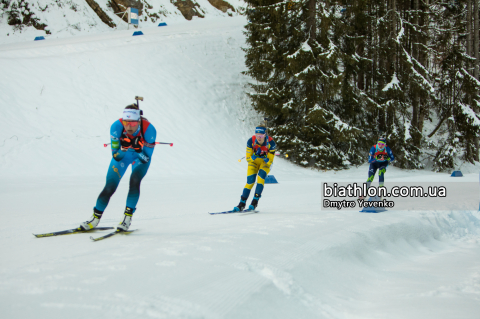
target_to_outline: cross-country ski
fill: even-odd
[[[114,227],[98,227],[93,229],[85,230],[79,227],[78,228],[61,231],[47,233],[39,234],[33,234],[36,238],[49,237],[63,235],[73,234],[78,233],[82,233],[96,231],[107,230],[114,229]]]
[[[109,233],[103,236],[94,238],[92,235],[90,238],[93,241],[99,241],[104,239],[109,238],[116,235],[122,234],[127,235],[137,230],[130,230],[124,231],[117,229],[116,231]]]
[[[209,212],[210,215],[224,214],[241,213],[249,213],[256,212],[254,213],[260,212],[257,210],[246,209],[242,211],[237,210],[233,210],[220,212]]]

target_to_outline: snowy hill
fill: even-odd
[[[178,22],[195,19],[226,18],[236,16],[245,4],[242,0],[180,0],[176,1],[164,0],[72,0],[65,1],[52,0],[0,0],[0,43],[7,43],[23,41],[32,41],[37,36],[45,36],[49,38],[60,38],[78,35],[112,31],[112,29],[121,30],[127,29],[127,17],[122,13],[129,7],[137,8],[139,12],[140,28],[156,26],[161,22]]]
[[[163,165],[173,168],[181,157],[183,165],[179,174],[189,174],[197,171],[197,166],[202,166],[205,173],[216,172],[224,167],[219,163],[226,160],[232,164],[224,171],[239,168],[238,158],[243,157],[246,134],[244,120],[251,124],[244,87],[246,80],[240,73],[243,69],[241,46],[244,44],[238,18],[175,24],[166,28],[147,28],[143,37],[131,37],[132,31],[117,31],[91,37],[76,37],[68,39],[5,45],[0,47],[0,63],[4,75],[0,81],[4,92],[0,98],[5,116],[15,120],[0,128],[3,145],[0,151],[0,176],[25,175],[95,175],[104,173],[104,166],[91,166],[90,157],[107,159],[111,156],[103,144],[109,142],[109,127],[121,114],[123,108],[134,101],[136,95],[144,96],[145,100],[141,105],[147,118],[155,124],[160,141],[176,143],[174,148],[157,148],[156,157],[162,158]],[[50,157],[53,149],[61,150],[62,156],[43,162],[41,167],[29,164],[31,155]],[[88,150],[89,156],[85,158],[77,153],[79,149]],[[218,25],[226,28],[218,34]]]
[[[266,186],[257,214],[208,215],[207,212],[229,209],[237,204],[246,179],[247,163],[238,161],[245,153],[245,143],[260,117],[251,110],[245,92],[248,79],[243,76],[244,17],[173,21],[167,28],[144,27],[142,37],[131,37],[132,31],[106,29],[102,33],[36,42],[0,44],[0,111],[2,122],[0,126],[0,240],[0,307],[4,318],[239,318],[437,318],[477,318],[480,310],[480,214],[476,211],[390,211],[379,214],[361,214],[356,211],[325,211],[321,209],[322,183],[336,181],[365,181],[367,166],[340,172],[318,172],[297,167],[280,158],[275,159],[272,172],[281,183]],[[151,167],[142,184],[140,201],[131,226],[139,231],[98,242],[89,241],[90,233],[48,238],[35,238],[32,234],[76,227],[90,216],[97,197],[105,182],[105,173],[112,154],[102,145],[109,141],[109,127],[137,94],[145,98],[141,105],[146,117],[156,126],[158,141],[175,143],[173,147],[158,146],[153,154]],[[128,188],[128,172],[106,210],[100,226],[113,226],[121,220]],[[389,168],[385,181],[451,181],[449,175]],[[478,182],[478,175],[471,173],[456,182]],[[90,234],[99,237],[103,231]]]

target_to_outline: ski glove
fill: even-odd
[[[268,163],[269,162],[269,158],[265,158],[263,159],[265,163]]]
[[[138,136],[133,139],[132,146],[137,153],[138,153],[142,152],[143,148],[143,143],[140,136]]]
[[[132,147],[132,141],[128,138],[121,138],[120,141],[122,150],[128,149],[131,145]]]
[[[257,159],[257,156],[253,155],[251,155],[251,160],[254,161]]]

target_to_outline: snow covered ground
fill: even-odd
[[[229,209],[237,204],[245,181],[246,163],[236,161],[244,155],[245,143],[259,118],[250,108],[243,90],[247,80],[243,75],[243,17],[221,20],[199,20],[162,28],[144,28],[144,37],[131,37],[127,31],[39,42],[0,45],[0,114],[0,198],[2,222],[0,226],[0,306],[3,318],[383,318],[477,318],[480,311],[480,214],[476,211],[390,211],[379,214],[361,214],[355,211],[321,211],[321,188],[324,181],[365,181],[367,165],[340,172],[317,172],[297,167],[277,157],[272,172],[281,183],[266,186],[259,208],[261,213],[210,216],[207,212]],[[155,149],[150,170],[142,184],[142,195],[131,227],[139,232],[98,242],[89,241],[90,233],[39,239],[30,234],[73,228],[88,218],[103,186],[110,153],[102,144],[109,141],[109,127],[135,95],[143,95],[145,116],[157,127],[158,141],[173,142],[175,147],[160,146]],[[447,174],[389,168],[386,181],[433,182],[478,182],[478,173],[473,172],[462,178],[453,179]],[[128,190],[128,174],[113,197],[100,225],[116,225],[121,219]]]
[[[9,0],[0,2],[0,44],[19,42],[23,41],[32,42],[36,36],[43,36],[48,39],[65,38],[81,35],[109,32],[114,30],[106,24],[85,0]],[[143,1],[130,1],[131,4],[142,7],[139,25],[140,29],[156,26],[161,22],[174,23],[188,23],[183,15],[173,0],[153,0]],[[228,3],[234,10],[229,9],[224,12],[219,8],[214,7],[208,0],[195,0],[194,2],[185,4],[193,6],[192,10],[205,17],[194,16],[193,20],[198,19],[207,20],[220,18],[224,19],[230,16],[237,16],[246,5],[243,0],[229,0]],[[123,14],[115,11],[111,4],[112,0],[93,0],[109,21],[110,25],[115,25],[115,30],[132,30],[133,26],[129,26],[122,18]],[[23,24],[14,23],[10,25],[12,16],[11,12],[16,13],[18,22],[23,21]],[[31,23],[26,22],[36,20],[37,29]],[[43,29],[39,27],[43,24]]]

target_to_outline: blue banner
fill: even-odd
[[[129,8],[127,9],[128,15],[128,23],[131,24],[138,25],[139,23],[138,9],[133,8]]]

